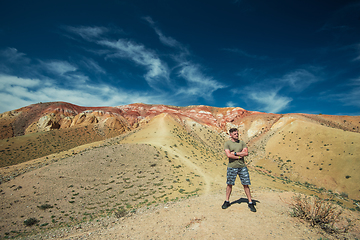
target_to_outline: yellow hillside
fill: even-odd
[[[200,132],[199,128],[204,129],[205,127],[201,125],[197,126],[192,120],[185,120],[185,125],[177,121],[171,116],[167,114],[160,114],[152,119],[149,123],[123,139],[120,143],[141,144],[146,144],[152,146],[163,154],[164,157],[167,158],[168,164],[174,168],[171,174],[175,175],[180,185],[176,184],[178,189],[184,189],[179,193],[206,193],[210,191],[210,186],[214,187],[220,183],[219,179],[224,170],[225,158],[221,151],[215,151],[209,146],[196,139],[197,135],[192,135],[192,127],[196,131]],[[186,129],[190,130],[190,134]],[[222,165],[222,168],[217,167]],[[209,129],[205,131],[211,131]]]
[[[360,199],[360,173],[360,160],[358,156],[360,155],[360,135],[357,133],[349,132],[333,128],[325,127],[321,125],[297,119],[293,119],[275,132],[273,134],[266,144],[266,157],[258,161],[257,164],[275,175],[290,179],[294,181],[305,182],[316,185],[319,188],[324,188],[339,193],[348,194],[349,198]]]

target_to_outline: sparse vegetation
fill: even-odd
[[[21,173],[26,179],[29,175],[24,173],[47,166],[48,172],[43,168],[31,176],[35,181],[31,186],[31,197],[39,206],[28,206],[31,210],[44,215],[34,215],[42,221],[34,231],[64,226],[77,224],[110,215],[120,218],[129,213],[135,213],[138,209],[187,198],[211,190],[219,183],[213,180],[226,178],[223,172],[227,164],[223,149],[223,141],[228,138],[215,127],[193,122],[197,119],[177,119],[172,122],[152,125],[138,124],[136,129],[80,151],[70,150],[59,157],[54,155],[45,156],[39,165],[30,165]],[[248,130],[258,116],[245,115],[234,119],[230,124],[239,125],[241,120],[240,132],[249,146],[250,155],[246,159],[250,169],[266,177],[274,189],[280,183],[288,189],[298,189],[315,194],[323,192],[331,194],[335,198],[331,203],[348,207],[347,202],[354,202],[354,211],[360,209],[352,198],[354,194],[346,189],[341,189],[342,193],[328,191],[327,187],[312,181],[311,176],[329,174],[334,169],[339,167],[336,158],[341,155],[342,162],[346,163],[352,156],[356,157],[356,139],[346,140],[347,145],[353,149],[345,148],[338,151],[332,139],[321,139],[314,134],[307,137],[292,126],[284,125],[278,129],[272,130],[270,125],[280,120],[280,116],[268,117],[257,133],[249,137]],[[98,126],[94,124],[74,129],[58,129],[43,133],[34,133],[32,139],[27,135],[18,138],[3,140],[2,156],[9,156],[9,159],[4,159],[8,165],[14,164],[18,154],[27,154],[31,151],[38,152],[36,156],[61,151],[64,144],[68,147],[84,144],[97,133],[100,140],[105,138],[104,131],[100,132]],[[18,196],[16,200],[3,205],[4,214],[23,204],[30,198],[22,192],[28,191],[26,183],[21,186],[13,186],[0,194],[12,194]],[[43,189],[48,189],[44,180],[54,180],[59,191],[54,192],[54,198],[48,198]],[[357,178],[356,172],[348,171],[338,175],[343,182],[352,184]],[[13,225],[13,231],[3,230],[13,237],[19,225],[24,229],[23,216],[19,224],[6,219],[6,228]],[[278,134],[278,140],[274,141],[278,149],[272,149],[267,153],[267,144],[273,141]],[[54,170],[50,165],[56,162],[58,169]],[[71,167],[71,171],[64,171],[65,167]],[[8,181],[19,175],[15,175],[7,178]],[[301,176],[294,181],[292,176]],[[294,126],[298,122],[294,116]],[[85,141],[79,140],[85,138],[90,138]],[[330,158],[335,160],[329,164]],[[345,147],[345,142],[339,147]],[[28,157],[33,159],[35,155]]]
[[[328,233],[336,233],[347,232],[351,226],[351,223],[349,222],[344,226],[340,227],[335,224],[341,221],[341,217],[342,211],[337,209],[337,207],[327,200],[314,197],[310,197],[298,195],[293,198],[292,207],[292,211],[291,215],[305,220],[310,223],[311,226],[317,226],[324,230]]]

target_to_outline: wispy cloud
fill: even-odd
[[[149,71],[145,74],[145,78],[149,85],[157,90],[157,82],[162,81],[169,82],[169,71],[167,66],[157,55],[153,50],[147,49],[144,45],[122,39],[115,42],[107,40],[98,41],[99,44],[105,46],[110,47],[116,51],[106,56],[108,58],[119,58],[128,59],[134,62],[139,65],[146,67]]]
[[[236,105],[237,104],[232,101],[230,101],[226,103],[226,107],[235,107]]]
[[[286,87],[290,88],[290,90],[297,92],[302,92],[312,84],[321,81],[321,77],[320,79],[319,77],[314,75],[313,73],[306,69],[297,69],[283,76],[283,77],[279,79],[279,81],[277,85],[283,88]]]
[[[350,83],[350,87],[348,92],[343,94],[343,96],[340,96],[340,100],[346,105],[360,107],[360,78],[354,80]]]
[[[190,94],[190,95],[203,97],[205,99],[210,100],[213,92],[219,89],[227,87],[225,85],[218,82],[209,77],[204,76],[199,68],[199,66],[191,64],[192,65],[188,65],[182,66],[181,70],[179,71],[179,75],[183,78],[187,80],[187,86],[179,89],[178,94]]]
[[[179,42],[173,38],[165,35],[156,25],[150,16],[143,18],[147,21],[154,30],[158,36],[161,43],[169,47],[171,47],[176,50],[172,55],[172,59],[176,62],[177,66],[175,69],[178,69],[178,76],[186,81],[186,85],[179,87],[175,94],[179,95],[183,95],[195,97],[201,97],[208,100],[212,100],[212,95],[216,90],[227,87],[225,85],[217,81],[211,77],[205,75],[201,69],[200,65],[191,61],[192,57],[189,50]]]
[[[84,59],[80,60],[79,64],[83,66],[88,70],[95,73],[106,74],[106,70],[97,63],[97,62],[90,58],[82,58]]]
[[[144,44],[134,39],[123,38],[123,32],[104,27],[70,26],[60,28],[65,31],[64,35],[74,40],[74,46],[81,50],[86,50],[86,54],[81,56],[78,52],[67,59],[39,59],[33,60],[24,53],[19,52],[14,48],[10,48],[0,51],[0,57],[5,60],[0,65],[0,83],[4,83],[0,89],[0,111],[14,109],[37,102],[56,101],[67,101],[75,104],[89,106],[99,106],[108,105],[113,106],[135,102],[171,104],[175,105],[201,98],[212,101],[212,96],[215,91],[226,86],[205,74],[201,65],[193,62],[188,49],[171,37],[165,35],[155,24],[151,18],[145,18],[158,36],[161,43],[172,49],[165,53],[149,48]],[[143,79],[151,88],[140,88],[135,91],[124,89],[119,86],[113,85],[102,79],[112,79],[112,83],[116,82],[117,76],[112,69],[100,65],[99,61],[107,61],[112,67],[131,63],[138,70],[134,72],[129,72],[129,75],[143,75]],[[101,82],[97,81],[97,77],[101,78]],[[88,56],[93,53],[93,58]],[[124,72],[122,76],[128,75]]]
[[[30,60],[27,56],[26,58],[26,54],[19,52],[16,48],[12,48],[10,47],[0,51],[0,57],[5,59],[10,63],[16,63],[27,64],[31,61]]]
[[[82,26],[80,27],[65,27],[63,28],[74,34],[81,36],[85,40],[94,43],[99,46],[104,47],[96,52],[101,55],[103,55],[105,59],[120,59],[129,60],[135,63],[136,65],[144,67],[148,72],[143,76],[151,88],[158,90],[160,89],[159,85],[164,85],[164,81],[170,87],[169,71],[167,64],[160,59],[155,51],[147,48],[144,44],[138,43],[133,40],[125,39],[121,38],[116,40],[107,37],[102,34],[112,31],[103,27],[86,27]]]
[[[171,37],[167,36],[164,35],[161,30],[157,27],[155,23],[152,19],[152,18],[148,16],[143,18],[144,19],[147,21],[154,30],[158,36],[160,41],[165,45],[169,46],[170,47],[175,47],[180,48],[183,46],[178,41]]]
[[[251,100],[256,101],[259,105],[259,110],[272,113],[278,113],[284,110],[288,107],[288,105],[292,100],[292,98],[284,96],[280,96],[276,90],[272,91],[268,91],[264,90],[266,91],[254,91],[250,92],[248,96]]]
[[[30,68],[25,69],[27,68],[25,67],[32,63],[31,62],[30,58],[27,57],[26,54],[19,52],[16,48],[8,47],[8,48],[0,50],[0,73],[4,73],[11,74],[14,72],[17,72],[17,74],[21,74],[23,69],[26,74],[31,74],[34,70]]]
[[[359,61],[360,59],[360,43],[358,43],[357,45],[356,43],[355,50],[356,53],[354,54],[358,55],[352,60],[355,61]]]
[[[109,29],[104,27],[94,26],[80,26],[76,27],[72,26],[63,26],[62,29],[69,32],[80,36],[84,39],[88,41],[92,41],[97,38],[102,37],[105,33],[109,32]]]
[[[75,66],[65,61],[56,60],[53,60],[45,62],[41,61],[40,61],[42,66],[48,71],[52,73],[53,74],[59,75],[63,75],[67,73],[76,71],[78,69]]]
[[[293,100],[292,96],[304,92],[309,86],[322,80],[322,78],[314,74],[318,73],[319,69],[314,67],[310,67],[307,69],[296,69],[279,77],[267,78],[239,89],[232,89],[234,95],[240,96],[251,105],[255,106],[255,108],[266,112],[279,113],[287,109]]]
[[[345,106],[351,106],[360,107],[360,76],[359,78],[351,80],[349,83],[345,84],[339,84],[336,88],[337,90],[341,89],[341,91],[329,91],[323,92],[321,93],[321,97],[326,101],[336,101],[340,102]]]

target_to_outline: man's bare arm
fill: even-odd
[[[245,157],[243,156],[248,156],[248,148],[244,148],[241,152],[238,152],[237,151],[236,156]]]
[[[228,158],[233,159],[239,159],[239,157],[249,156],[248,155],[248,150],[249,149],[245,148],[240,152],[236,152],[236,156],[235,157],[234,152],[230,152],[230,150],[229,149],[225,149],[225,152]]]

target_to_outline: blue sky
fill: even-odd
[[[63,101],[83,106],[116,106],[134,103],[161,104],[180,106],[197,105],[206,105],[218,107],[241,107],[247,110],[277,113],[302,113],[342,115],[360,115],[360,1],[330,0],[304,1],[232,0],[207,1],[199,0],[154,0],[58,1],[13,1],[2,1],[0,11],[0,112],[12,110],[38,102]]]

